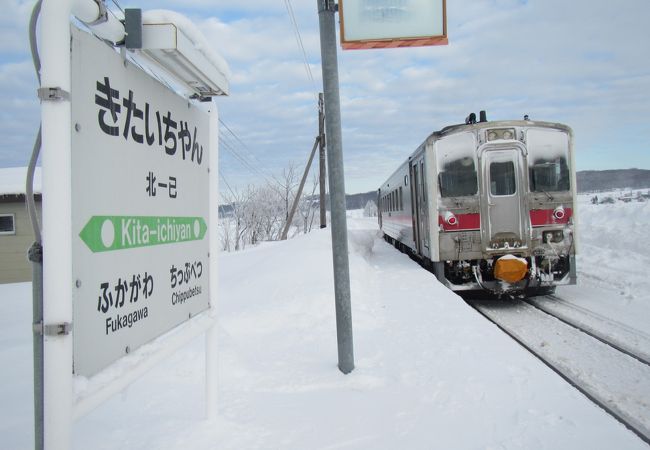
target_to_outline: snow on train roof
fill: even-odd
[[[25,190],[27,167],[15,167],[13,168],[0,168],[0,195],[10,195],[25,194]],[[41,172],[41,168],[37,167],[35,171],[34,182],[34,193],[42,193]]]
[[[569,126],[559,123],[553,122],[526,120],[500,120],[496,121],[477,122],[473,124],[456,124],[447,126],[438,131],[433,132],[429,137],[435,136],[440,138],[444,135],[465,129],[470,130],[488,128],[512,126],[523,127],[534,127],[558,129],[573,134],[572,130]]]

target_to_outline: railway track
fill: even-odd
[[[598,314],[574,304],[554,295],[529,298],[527,302],[562,321],[574,327],[646,364],[650,366],[650,335],[622,323]]]
[[[574,306],[554,296],[527,301],[517,300],[466,300],[470,305],[514,339],[582,393],[643,439],[646,443],[650,444],[650,360],[648,353],[650,337],[619,323]]]

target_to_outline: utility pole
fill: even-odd
[[[350,294],[350,284],[347,235],[346,210],[341,125],[335,18],[337,6],[333,0],[317,0],[319,19],[322,66],[325,107],[325,119],[327,142],[329,182],[331,209],[331,225],[337,334],[338,354],[338,368],[346,375],[354,369],[353,343]]]
[[[319,93],[319,101],[318,105],[319,117],[319,170],[320,206],[320,229],[327,227],[326,210],[326,175],[325,136],[325,132],[324,128],[325,124],[324,105],[323,93]]]
[[[305,182],[308,174],[318,145],[320,141],[320,136],[317,136],[316,138],[306,166],[299,186],[298,191],[295,197],[284,228],[281,236],[281,240],[287,240],[288,232],[294,217],[296,209],[300,201]]]

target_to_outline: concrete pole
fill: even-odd
[[[325,125],[324,104],[323,93],[319,93],[319,103],[318,107],[319,111],[319,176],[320,204],[320,229],[327,227],[326,208],[326,170],[325,141],[325,131],[324,129]]]
[[[351,312],[346,213],[346,208],[342,146],[339,87],[335,22],[335,12],[337,8],[333,0],[317,0],[319,19],[322,67],[325,107],[325,119],[328,155],[327,159],[329,176],[333,260],[338,351],[338,368],[345,374],[350,373],[354,368],[353,342]]]

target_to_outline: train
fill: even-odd
[[[572,129],[564,124],[530,120],[527,115],[521,120],[488,121],[485,111],[480,111],[478,120],[473,112],[460,124],[448,126],[432,133],[423,142],[378,189],[378,221],[385,240],[418,261],[435,275],[441,283],[460,294],[484,293],[524,297],[552,294],[557,286],[576,284],[577,219],[575,159]]]

